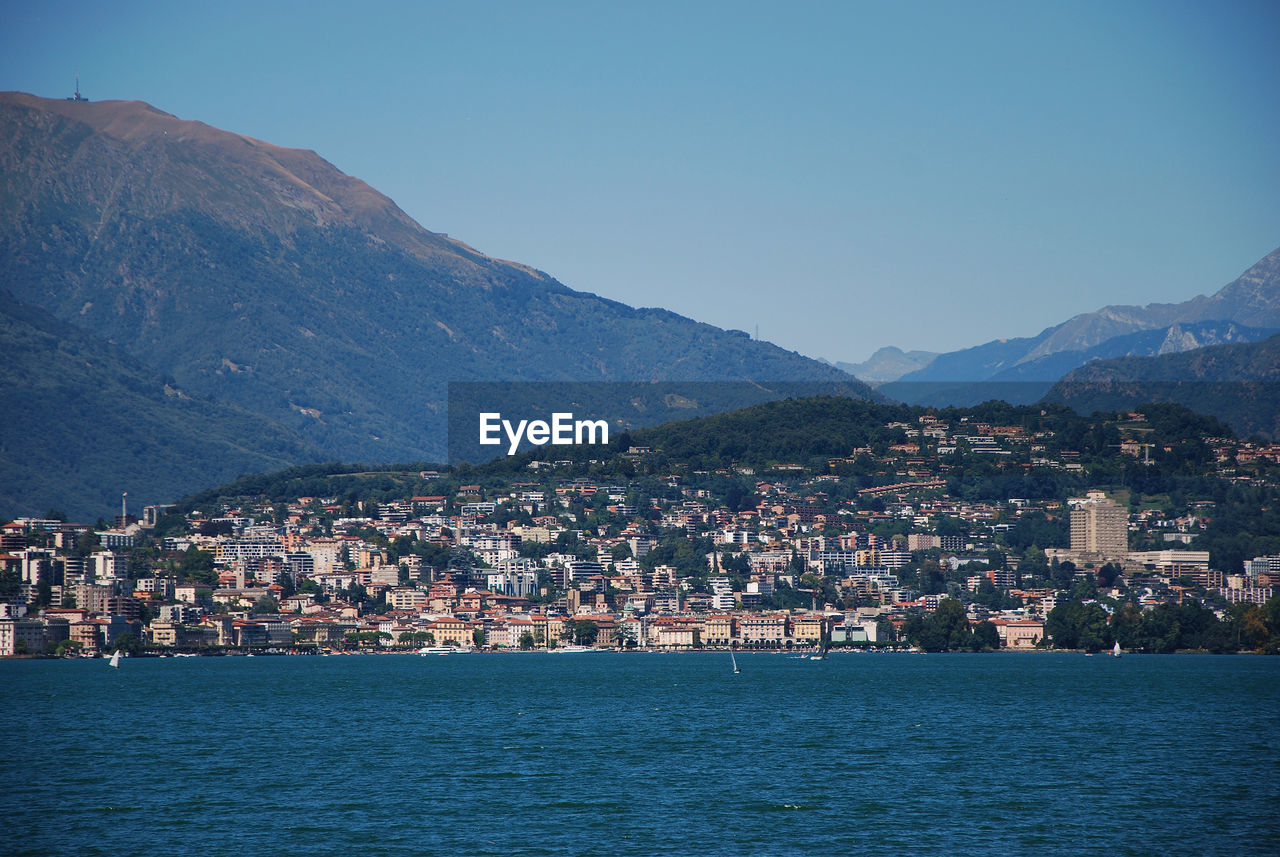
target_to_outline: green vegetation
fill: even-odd
[[[525,266],[492,259],[413,223],[389,200],[310,153],[245,146],[241,137],[210,129],[195,146],[175,122],[141,106],[121,101],[112,113],[133,130],[127,140],[38,107],[5,101],[0,107],[9,158],[0,188],[0,278],[13,297],[63,321],[57,343],[33,343],[29,331],[14,341],[34,356],[16,364],[49,383],[20,385],[10,368],[23,349],[4,355],[12,391],[25,391],[11,409],[23,413],[20,433],[40,440],[38,448],[8,446],[5,461],[31,463],[0,474],[0,514],[32,514],[65,499],[70,514],[112,507],[121,490],[160,502],[241,473],[324,459],[385,462],[444,457],[446,386],[455,381],[643,380],[659,377],[692,380],[789,379],[828,382],[874,396],[864,385],[825,363],[658,309],[637,309],[570,288]],[[164,383],[190,397],[167,402]],[[113,357],[88,342],[117,342]],[[140,151],[154,169],[138,170]],[[319,226],[311,202],[326,211]]]
[[[6,408],[23,417],[0,422],[0,514],[36,513],[55,504],[77,518],[90,520],[119,505],[121,490],[133,497],[172,498],[200,484],[231,478],[236,474],[321,458],[320,453],[291,431],[242,409],[176,390],[121,349],[0,292],[0,361],[7,375]]]
[[[1209,550],[1214,568],[1237,573],[1244,558],[1280,551],[1278,464],[1264,457],[1238,467],[1231,459],[1245,447],[1218,423],[1172,404],[1145,406],[1141,413],[1079,415],[1062,406],[1014,407],[1001,403],[941,411],[823,397],[763,403],[741,411],[643,429],[615,439],[610,449],[564,449],[564,460],[531,468],[536,453],[459,467],[317,464],[246,477],[186,499],[162,522],[167,535],[181,535],[189,526],[206,535],[228,534],[239,516],[281,522],[296,517],[300,533],[353,536],[391,563],[410,556],[422,561],[400,571],[399,584],[411,583],[419,572],[469,569],[481,564],[468,550],[435,540],[452,535],[440,519],[403,535],[390,524],[404,520],[408,498],[431,497],[431,509],[458,515],[465,503],[497,502],[488,524],[544,525],[534,517],[551,513],[561,528],[548,543],[524,542],[521,554],[538,559],[554,552],[589,560],[605,549],[618,561],[632,560],[631,532],[646,533],[649,549],[635,558],[641,573],[672,567],[680,604],[709,603],[712,576],[725,576],[732,591],[746,593],[752,573],[753,550],[715,538],[718,529],[750,530],[785,550],[767,559],[778,572],[772,591],[750,600],[752,610],[803,610],[828,604],[843,611],[881,603],[876,587],[807,565],[804,553],[817,538],[878,538],[881,550],[920,530],[960,545],[896,555],[898,585],[941,600],[936,612],[907,611],[900,640],[928,651],[989,651],[1000,645],[995,614],[1053,598],[1041,645],[1097,652],[1119,641],[1127,651],[1276,651],[1279,604],[1230,606],[1190,578],[1171,580],[1110,564],[1086,568],[1047,559],[1045,548],[1067,546],[1067,499],[1099,486],[1144,520],[1132,541],[1145,549],[1165,546],[1160,534],[1176,524],[1193,549]],[[131,571],[164,573],[211,588],[218,582],[212,555],[202,550],[165,554],[155,534],[132,551]],[[520,647],[598,642],[600,629],[593,621],[573,617],[560,640],[541,641],[541,631],[520,638]],[[327,594],[377,614],[387,603],[356,583]],[[544,571],[532,604],[555,604],[565,595]],[[366,632],[347,641],[353,647],[382,647],[387,639]],[[1000,435],[1000,455],[981,454],[979,439]],[[263,595],[252,608],[259,613],[276,612],[278,599]],[[1150,445],[1150,463],[1132,454],[1134,439]],[[604,594],[616,612],[619,590],[606,580]],[[303,581],[298,589],[327,599],[314,581]],[[881,640],[896,640],[886,622]],[[399,646],[422,643],[410,635]],[[78,552],[94,549],[87,537]]]
[[[1082,411],[1127,409],[1148,401],[1173,402],[1202,413],[1213,414],[1244,437],[1256,434],[1271,439],[1280,438],[1280,340],[1280,334],[1259,342],[1219,345],[1156,357],[1123,357],[1092,362],[1065,375],[1046,396],[1046,400],[1063,402]]]
[[[972,408],[938,410],[830,397],[768,402],[737,411],[638,430],[616,439],[606,457],[593,447],[560,447],[557,453],[575,462],[569,469],[559,468],[541,479],[584,478],[628,483],[637,497],[676,499],[682,488],[701,489],[732,510],[754,506],[758,480],[811,480],[824,511],[884,509],[881,498],[860,496],[859,491],[902,479],[883,463],[891,445],[908,441],[906,431],[889,423],[917,424],[921,417],[1019,427],[1043,449],[1035,454],[1046,461],[1071,453],[1082,471],[1030,465],[1027,458],[973,455],[960,449],[944,463],[945,489],[936,493],[966,501],[1002,504],[1011,497],[1060,502],[1098,486],[1128,497],[1135,508],[1182,509],[1198,502],[1213,510],[1194,547],[1209,550],[1213,566],[1238,573],[1245,558],[1280,551],[1280,490],[1273,485],[1230,482],[1219,478],[1213,451],[1204,438],[1232,438],[1230,430],[1213,419],[1168,403],[1141,405],[1145,420],[1136,422],[1126,414],[1102,413],[1082,416],[1061,405],[1014,407],[997,401]],[[483,496],[532,477],[528,465],[538,453],[527,453],[482,464],[451,467],[421,463],[383,466],[320,464],[249,476],[180,501],[179,511],[200,509],[214,516],[224,503],[265,500],[277,505],[304,496],[335,498],[337,511],[315,510],[318,521],[370,512],[378,504],[415,495],[444,495],[446,515],[461,508],[456,492],[463,484],[479,484]],[[1068,545],[1067,514],[1036,510],[1014,518],[999,544],[1023,558],[1022,575],[1029,582],[1053,577],[1041,549]],[[705,575],[704,558],[711,545],[690,542],[681,535],[661,536],[657,547],[641,565],[674,564],[684,575]],[[604,511],[605,497],[576,498],[568,509],[585,528],[618,526]],[[394,555],[419,554],[430,566],[442,566],[442,548],[421,543],[390,546]],[[1149,445],[1150,463],[1119,451],[1120,440],[1134,435]],[[918,583],[925,593],[945,591],[948,581],[926,566]],[[874,527],[882,537],[906,531],[887,521]],[[653,451],[639,458],[625,454],[630,445],[645,445]],[[563,541],[554,550],[584,552],[587,546]],[[943,517],[937,531],[946,536],[955,521]],[[680,476],[680,489],[667,482],[669,473]],[[552,548],[530,545],[530,556]],[[921,456],[934,454],[926,441]],[[860,447],[870,454],[849,455]]]
[[[593,645],[596,641],[599,631],[598,625],[594,621],[588,620],[574,620],[570,625],[570,635],[574,644],[588,646]]]
[[[1130,602],[1112,605],[1110,617],[1100,603],[1068,602],[1055,607],[1046,619],[1046,632],[1055,648],[1078,648],[1093,652],[1109,649],[1117,640],[1123,650],[1162,654],[1184,651],[1280,653],[1280,598],[1273,598],[1264,605],[1234,604],[1220,620],[1212,609],[1197,603],[1163,603],[1145,612]]]

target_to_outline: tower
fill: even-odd
[[[1070,513],[1070,532],[1071,550],[1076,553],[1096,555],[1104,559],[1124,559],[1128,552],[1128,515],[1127,510],[1100,491],[1091,491]]]

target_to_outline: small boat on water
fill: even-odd
[[[117,669],[119,668],[121,657],[121,652],[117,649],[110,658],[109,663],[109,667]]]
[[[732,670],[733,674],[740,674],[741,670],[736,661],[736,657],[732,651],[731,652]]]
[[[419,649],[416,653],[422,656],[439,655],[447,655],[457,651],[454,647],[442,645],[428,646]]]
[[[1121,649],[1120,645],[1118,641],[1116,641],[1113,648],[1112,653],[1112,657],[1117,658],[1121,658]]]

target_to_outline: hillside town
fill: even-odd
[[[408,473],[405,483],[426,491],[399,496],[296,496],[287,500],[230,496],[200,507],[147,506],[138,518],[124,504],[113,522],[76,524],[53,518],[20,518],[0,529],[0,564],[6,585],[0,611],[0,656],[99,656],[121,649],[133,654],[202,654],[657,649],[828,650],[895,648],[1002,650],[1143,648],[1138,624],[1155,611],[1189,605],[1244,625],[1280,588],[1280,554],[1246,557],[1240,568],[1220,568],[1198,544],[1217,513],[1214,502],[1196,499],[1181,508],[1136,501],[1127,491],[1099,486],[1065,498],[967,500],[949,493],[949,473],[959,462],[1091,478],[1080,455],[1020,426],[925,416],[882,426],[897,441],[855,449],[816,472],[810,464],[783,464],[704,471],[662,460],[646,445],[629,445],[612,460],[528,461],[514,477],[489,473],[469,483],[455,470]],[[1214,479],[1274,487],[1280,445],[1208,438]],[[1122,437],[1115,454],[1150,465],[1151,444]],[[947,613],[953,631],[931,644],[929,623]]]

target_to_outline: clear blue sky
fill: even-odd
[[[569,286],[640,306],[661,306],[722,327],[743,329],[807,355],[857,362],[884,344],[943,351],[1038,330],[1106,304],[1175,301],[1214,291],[1280,244],[1280,2],[1256,2],[1032,2],[581,2],[61,2],[10,4],[0,36],[0,89],[69,96],[76,71],[90,99],[142,99],[168,112],[283,145],[309,148],[385,193],[425,227],[462,239],[487,254],[535,265]]]

